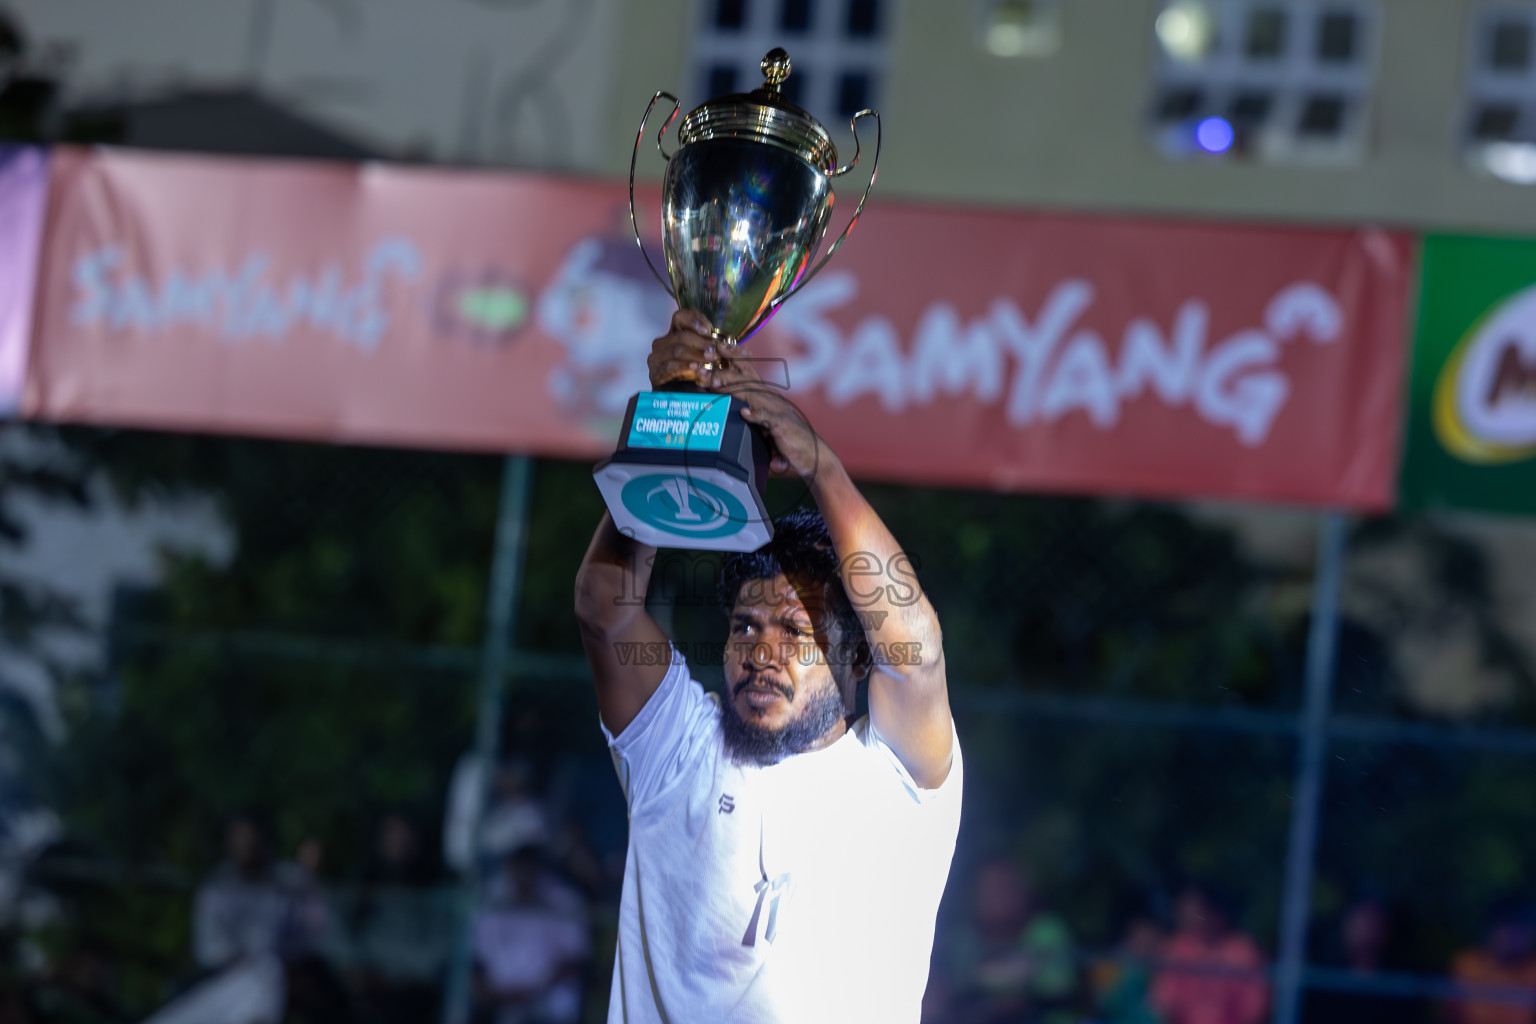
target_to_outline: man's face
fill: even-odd
[[[782,575],[769,579],[747,581],[740,588],[732,611],[724,667],[725,688],[723,710],[727,739],[737,754],[760,763],[773,763],[784,756],[809,749],[843,716],[844,704],[839,684],[828,654],[841,646],[835,619],[828,606],[824,583],[792,582]]]

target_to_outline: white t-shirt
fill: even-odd
[[[735,765],[723,745],[718,696],[705,693],[675,649],[671,668],[657,691],[618,738],[607,735],[630,810],[630,831],[609,1015],[610,1024],[881,1022],[916,1024],[927,979],[935,919],[951,862],[959,821],[963,775],[958,738],[949,775],[938,790],[921,790],[865,717],[833,745],[765,767]]]

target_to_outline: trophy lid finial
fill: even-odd
[[[791,73],[792,65],[788,53],[782,48],[774,48],[765,55],[760,64],[761,71],[764,75],[766,86],[776,92]]]
[[[765,55],[760,64],[765,80],[763,84],[749,92],[716,97],[707,101],[688,114],[679,126],[676,135],[679,151],[692,143],[712,138],[737,138],[777,145],[792,151],[822,173],[829,173],[838,166],[835,145],[824,127],[812,116],[783,95],[780,88],[792,71],[790,57],[783,48],[774,48]]]

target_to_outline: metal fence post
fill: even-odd
[[[1335,671],[1340,588],[1347,528],[1346,518],[1337,512],[1325,514],[1322,520],[1305,670],[1305,687],[1285,869],[1280,946],[1277,968],[1273,1024],[1296,1024],[1300,1020],[1306,948],[1327,743],[1327,733]]]
[[[505,459],[486,610],[486,629],[481,651],[474,758],[479,767],[480,799],[476,802],[470,834],[477,839],[493,776],[493,766],[498,758],[504,687],[521,594],[530,505],[532,462],[527,456],[509,456]],[[444,994],[442,1024],[466,1024],[470,1017],[473,968],[472,943],[473,920],[482,885],[478,863],[473,861],[462,882],[459,907],[460,921]]]

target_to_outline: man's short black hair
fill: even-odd
[[[837,641],[842,650],[831,653],[834,659],[844,664],[859,666],[868,664],[869,650],[862,622],[842,584],[839,572],[839,559],[822,513],[814,507],[799,507],[774,521],[774,536],[767,544],[753,552],[728,554],[723,560],[716,598],[727,615],[731,612],[745,583],[780,576],[824,584],[831,614],[840,628]]]

